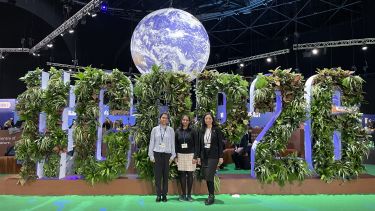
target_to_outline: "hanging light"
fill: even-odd
[[[312,54],[314,55],[318,55],[319,51],[317,48],[313,48],[315,49],[312,49]]]

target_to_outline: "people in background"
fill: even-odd
[[[375,145],[375,136],[374,121],[370,119],[367,122],[366,126],[364,128],[367,134],[370,135],[371,135],[371,137],[374,147]]]
[[[25,121],[23,120],[19,120],[21,119],[17,120],[16,124],[13,126],[21,129],[23,129],[23,128]]]
[[[214,203],[215,199],[214,190],[214,178],[217,167],[223,163],[223,136],[221,130],[216,126],[214,118],[211,113],[206,113],[203,118],[202,128],[199,133],[199,154],[198,163],[201,164],[209,193],[208,197],[205,201],[205,205],[210,205]]]
[[[107,117],[106,117],[102,127],[107,131],[111,129],[112,127],[112,121]]]
[[[114,129],[119,131],[123,130],[124,125],[122,120],[120,119],[121,120],[116,120],[114,123]]]
[[[14,126],[13,119],[14,118],[12,118],[8,119],[5,123],[4,122],[3,129],[6,130],[13,127]]]
[[[156,198],[156,202],[161,202],[159,201],[167,202],[168,184],[169,170],[169,166],[176,156],[175,151],[175,134],[173,128],[168,126],[169,117],[168,113],[162,113],[159,118],[160,124],[152,129],[149,146],[148,154],[149,158],[154,164],[154,171],[156,191],[157,196]]]
[[[180,127],[176,130],[175,135],[175,147],[177,155],[175,160],[177,164],[179,173],[182,193],[179,198],[180,201],[188,201],[192,202],[193,198],[191,197],[191,193],[193,182],[193,174],[196,168],[197,158],[198,154],[197,152],[198,144],[198,140],[195,132],[190,126],[190,117],[187,115],[183,115],[181,121]]]
[[[233,154],[232,155],[232,160],[234,161],[236,170],[246,169],[246,170],[250,169],[249,155],[251,144],[251,134],[252,128],[250,127],[249,126],[248,130],[241,139],[241,141],[239,145],[236,145],[236,148]]]

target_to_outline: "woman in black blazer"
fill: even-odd
[[[202,128],[199,133],[199,154],[198,163],[201,163],[204,175],[204,179],[206,180],[209,195],[205,202],[206,205],[210,205],[214,203],[215,196],[214,195],[214,177],[217,167],[223,163],[223,136],[221,130],[216,126],[214,118],[211,113],[206,113],[203,118]]]

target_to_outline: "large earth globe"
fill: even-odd
[[[155,11],[149,14],[140,21],[133,33],[131,40],[131,52],[132,58],[137,68],[142,74],[149,73],[154,65],[161,66],[164,71],[182,71],[189,74],[193,80],[196,74],[202,71],[205,67],[209,58],[210,46],[208,35],[205,29],[198,19],[189,13],[182,10],[172,8],[168,8]]]

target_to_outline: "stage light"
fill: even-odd
[[[102,12],[106,12],[108,10],[108,6],[107,2],[103,2],[101,3],[101,7],[100,7]]]
[[[244,63],[240,63],[239,66],[240,67],[242,68],[246,65]]]
[[[92,15],[91,13],[91,17],[93,17],[93,18],[97,16],[97,13],[93,13]]]
[[[51,43],[47,44],[48,49],[49,48],[52,48],[54,46],[52,45],[54,44]]]
[[[0,59],[5,59],[5,56],[1,54],[0,55]]]
[[[366,51],[368,49],[367,45],[363,45],[361,49],[364,51]]]
[[[312,50],[312,54],[314,55],[317,55],[319,52],[319,50],[315,48]]]
[[[64,33],[61,33],[60,36],[63,37],[64,35]]]
[[[73,34],[74,33],[74,29],[70,29],[68,30],[69,34]]]
[[[271,57],[267,57],[269,58],[266,58],[267,63],[271,63],[272,62],[272,58]]]

